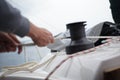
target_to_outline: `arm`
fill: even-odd
[[[37,26],[33,24],[20,14],[20,13],[17,9],[13,7],[8,3],[7,4],[6,0],[0,0],[0,31],[3,31],[4,32],[16,34],[21,37],[28,36],[31,38],[32,38],[32,39],[36,45],[41,46],[45,46],[49,44],[49,43],[53,43],[54,41],[54,39],[51,33],[52,32],[50,32],[47,30],[42,28],[38,28]]]
[[[20,13],[17,9],[13,7],[8,3],[7,4],[6,0],[0,0],[0,31],[3,31],[8,33],[12,33],[16,34],[21,37],[25,36],[29,31],[29,28],[30,24],[28,20],[20,14]]]

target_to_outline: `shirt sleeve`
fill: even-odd
[[[115,22],[115,23],[119,24],[120,22],[120,0],[109,0],[110,2],[110,6],[113,19]]]
[[[7,0],[0,0],[0,31],[8,32],[9,33],[13,33],[21,37],[24,37],[27,33],[28,35],[30,24],[29,20],[22,16],[19,10],[18,10],[11,5],[7,2],[5,1]]]

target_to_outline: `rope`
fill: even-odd
[[[33,72],[46,64],[49,63],[54,59],[55,59],[55,58],[59,53],[51,57],[42,63],[40,64],[36,62],[29,62],[18,66],[4,67],[3,66],[3,70],[7,70],[0,76],[0,78],[2,78],[6,76],[14,73],[20,71],[26,71]]]
[[[115,39],[120,38],[120,36],[86,36],[86,38],[94,38],[101,39],[105,38],[110,39]],[[34,43],[26,43],[24,44],[24,43],[19,45],[24,46],[34,46],[36,44]],[[65,37],[61,38],[55,38],[55,40],[58,39],[62,40],[63,39],[70,39],[70,37]]]

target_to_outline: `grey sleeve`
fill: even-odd
[[[23,37],[29,32],[30,22],[27,20],[29,19],[27,19],[21,15],[19,11],[11,5],[10,4],[5,1],[7,0],[0,0],[0,31],[8,32],[9,33],[13,33],[21,37]]]

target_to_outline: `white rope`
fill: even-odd
[[[54,55],[42,63],[40,64],[36,62],[29,62],[18,66],[4,67],[3,66],[3,70],[5,70],[5,71],[0,77],[1,78],[16,72],[21,71],[26,71],[33,72],[43,66],[47,64],[48,63],[49,64],[53,59],[54,61],[55,57],[59,54],[56,54]]]
[[[31,70],[32,73],[34,71],[47,64],[46,68],[47,67],[48,67],[51,62],[56,58],[56,56],[60,54],[61,53],[57,53],[51,57],[47,60],[40,64],[39,64],[33,68]]]
[[[26,63],[18,66],[6,67],[5,67],[2,69],[6,71],[0,76],[0,77],[4,77],[11,74],[16,72],[19,71],[28,71],[35,65],[39,63],[33,62],[28,62],[30,63]]]
[[[22,67],[30,67],[38,63],[35,62],[30,62],[17,66],[11,66],[3,67],[3,69],[12,70],[14,69],[18,69]]]

